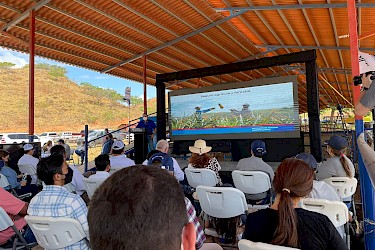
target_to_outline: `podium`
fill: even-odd
[[[136,164],[142,164],[143,162],[146,158],[148,151],[148,145],[146,137],[146,132],[145,128],[131,128],[130,131],[130,133],[134,133],[134,160]]]

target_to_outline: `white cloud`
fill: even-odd
[[[92,78],[88,75],[80,75],[80,78],[85,79],[89,79]]]
[[[27,58],[26,54],[25,56],[21,54],[22,55],[17,55],[21,53],[14,52],[1,48],[0,49],[0,62],[10,62],[15,64],[14,68],[21,68],[28,64],[28,61],[23,58],[25,57]]]
[[[95,79],[100,80],[108,80],[109,78],[105,76],[96,76]]]

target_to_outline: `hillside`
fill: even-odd
[[[90,129],[109,127],[110,128],[117,128],[120,124],[128,122],[128,115],[129,111],[128,107],[115,100],[118,96],[114,99],[111,95],[112,90],[102,90],[91,85],[78,84],[68,79],[65,75],[65,69],[56,66],[40,65],[35,72],[35,133],[40,133],[46,131],[79,131],[83,129],[85,124],[88,124]],[[14,69],[6,67],[0,67],[0,82],[1,90],[0,107],[2,107],[0,114],[0,122],[1,120],[0,132],[28,132],[28,94],[29,90],[28,75],[28,66],[18,69]],[[130,115],[130,119],[142,116],[143,110],[143,102],[138,101],[138,105],[131,106]],[[155,112],[156,108],[156,100],[152,99],[148,101],[148,107],[149,113]],[[105,91],[109,92],[108,96],[102,95],[106,93]],[[95,93],[99,91],[103,93]]]

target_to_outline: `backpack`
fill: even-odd
[[[149,158],[148,163],[148,165],[156,165],[161,167],[159,168],[165,169],[169,171],[174,171],[173,162],[172,158],[167,154],[162,152],[159,152],[154,154]]]

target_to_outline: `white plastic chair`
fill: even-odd
[[[244,193],[236,188],[228,187],[211,187],[199,185],[196,190],[202,210],[209,215],[214,217],[221,218],[229,218],[237,216],[243,214],[247,211],[247,205]]]
[[[33,247],[36,246],[36,243],[32,243],[28,244],[19,231],[15,226],[14,223],[6,212],[1,206],[0,209],[0,231],[3,231],[9,228],[10,227],[12,228],[16,235],[16,238],[15,238],[13,243],[12,250],[14,250],[18,248],[19,246],[23,246],[25,248],[29,250]]]
[[[218,184],[218,180],[215,172],[212,170],[204,168],[187,168],[186,167],[185,172],[188,182],[191,187],[195,188],[200,185],[208,186],[213,187],[217,185]]]
[[[328,217],[329,219],[336,228],[346,224],[347,228],[347,232],[349,231],[349,224],[347,223],[349,219],[348,210],[347,206],[343,202],[337,201],[331,201],[323,199],[306,198],[302,200],[301,208],[322,214]],[[348,248],[350,247],[350,238],[348,233],[346,233],[346,240]]]
[[[31,176],[32,179],[31,184],[37,184],[38,180],[36,169],[32,165],[24,164],[19,164],[18,166],[21,173],[24,173]]]
[[[234,170],[232,173],[232,177],[235,187],[247,194],[257,194],[265,192],[267,192],[272,189],[270,178],[268,174],[264,172],[260,171],[248,171]],[[272,196],[271,194],[270,200],[270,204],[272,204]],[[247,205],[250,207],[254,207],[257,205],[251,206],[253,205]]]
[[[105,181],[105,179],[93,178],[84,178],[84,183],[86,190],[87,193],[89,198],[91,199],[94,194],[96,189]]]
[[[334,187],[337,192],[342,199],[350,197],[356,192],[357,184],[358,182],[356,178],[342,177],[330,177],[332,178],[323,179],[323,181],[329,184]]]
[[[289,250],[287,249],[293,250],[291,249],[296,250],[297,248],[286,247],[282,246],[275,245],[259,242],[253,242],[249,240],[248,240],[243,239],[238,242],[238,246],[239,250]]]
[[[352,197],[355,193],[356,191],[358,182],[356,178],[342,177],[330,177],[332,178],[323,179],[323,181],[327,183],[333,187],[336,190],[342,201],[347,202],[345,201],[350,201],[352,204],[353,212],[354,216],[353,217],[356,221],[356,210],[355,206],[354,197]]]
[[[229,218],[241,215],[242,214],[247,213],[247,205],[245,196],[243,192],[235,188],[229,187],[212,187],[200,185],[196,188],[196,192],[199,199],[200,205],[203,211],[210,216],[218,218]],[[211,228],[205,228],[205,234],[210,235],[214,237],[219,237],[215,229]]]
[[[4,189],[5,189],[10,185],[6,177],[5,175],[4,177],[4,175],[0,173],[0,187]]]
[[[73,244],[85,238],[86,236],[84,232],[80,223],[76,220],[71,218],[61,217],[49,217],[29,216],[25,216],[25,219],[29,225],[33,232],[36,238],[39,245],[44,248],[49,249],[59,249],[64,248]]]

